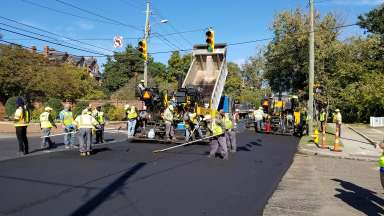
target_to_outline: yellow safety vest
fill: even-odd
[[[98,112],[97,116],[97,120],[100,124],[104,124],[105,122],[104,113],[102,112]]]
[[[212,132],[212,135],[215,136],[222,134],[223,134],[223,130],[222,127],[215,123],[212,123],[208,126]]]
[[[294,112],[294,116],[295,124],[296,126],[300,124],[301,118],[301,113],[299,112]]]
[[[128,114],[128,118],[129,120],[137,118],[137,116],[138,116],[136,111],[129,111]]]
[[[95,118],[88,114],[85,114],[78,116],[75,121],[76,124],[78,128],[93,128],[98,125],[99,125]]]
[[[30,119],[29,112],[27,109],[23,109],[22,107],[18,107],[15,112],[14,119],[15,121],[14,126],[28,126],[29,124]]]
[[[43,112],[40,116],[40,120],[41,128],[51,128],[53,127],[51,122],[49,118],[50,113],[48,112]]]
[[[380,171],[383,172],[384,172],[384,154],[380,157],[379,161]]]
[[[323,121],[325,121],[325,112],[321,112],[320,115],[320,119],[321,123]]]
[[[63,119],[63,123],[66,127],[67,126],[72,124],[74,120],[73,117],[73,113],[70,111],[62,111]]]
[[[231,120],[227,117],[224,118],[225,124],[225,128],[228,129],[232,129],[233,128],[233,124]]]

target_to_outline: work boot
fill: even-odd
[[[208,158],[215,158],[215,154],[210,154],[209,153]]]
[[[86,153],[88,157],[89,156],[91,155],[91,152],[90,151]]]
[[[86,153],[84,152],[80,152],[80,156],[86,156]]]
[[[228,160],[229,159],[228,154],[224,154],[226,155],[223,155],[223,160]]]

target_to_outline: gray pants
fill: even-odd
[[[228,158],[228,151],[226,143],[226,139],[225,135],[221,135],[223,136],[216,137],[211,140],[210,145],[210,156],[214,156],[218,151],[219,150],[220,150],[220,154],[224,157],[222,158]]]
[[[186,128],[186,132],[185,141],[193,140],[192,139],[193,135],[197,132],[199,136],[199,139],[203,138],[203,135],[201,129],[199,125],[192,125],[188,128]],[[193,132],[194,134],[191,133]]]
[[[76,130],[72,129],[65,128],[63,132],[68,134],[64,134],[64,142],[65,146],[74,146],[75,144],[75,133],[71,133],[75,131]]]
[[[173,126],[171,122],[165,122],[165,131],[166,129],[165,138],[167,139],[174,138],[174,130]]]
[[[51,128],[43,128],[42,131],[42,136],[43,136],[41,148],[43,149],[48,148],[50,148],[52,143],[53,143],[50,138],[51,137],[44,137],[46,136],[50,136],[51,134]]]
[[[91,151],[92,137],[92,129],[90,128],[80,128],[79,135],[80,152],[89,152]]]
[[[226,142],[228,149],[228,151],[235,152],[236,152],[237,148],[236,139],[236,132],[232,130],[230,131],[226,131],[225,135],[226,137]]]

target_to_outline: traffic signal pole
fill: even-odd
[[[314,97],[313,93],[314,83],[314,0],[309,0],[310,4],[310,25],[309,46],[309,90],[308,95],[309,93],[308,108],[307,107],[308,112],[307,115],[309,116],[308,123],[308,127],[309,133],[307,133],[311,136],[313,132],[313,111]]]
[[[147,47],[148,50],[148,41],[150,28],[149,23],[150,9],[150,5],[149,0],[147,0],[146,5],[146,14],[145,31],[144,40],[145,40]],[[145,87],[147,87],[148,81],[148,59],[145,59],[144,62],[144,83]]]

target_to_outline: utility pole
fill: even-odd
[[[145,31],[144,40],[146,41],[147,47],[147,51],[148,49],[148,41],[150,29],[149,23],[150,9],[150,5],[149,0],[147,0],[146,5],[146,14]],[[148,81],[148,58],[144,60],[144,83],[145,87],[147,87]]]
[[[308,89],[309,98],[307,108],[308,112],[307,114],[309,117],[308,125],[309,135],[312,135],[313,131],[313,106],[314,100],[313,96],[314,80],[314,0],[309,0],[310,4],[310,25],[309,46],[309,91]]]

